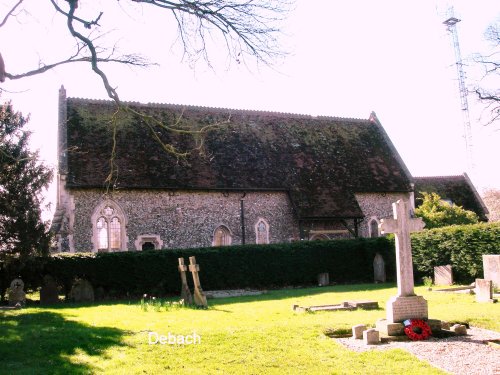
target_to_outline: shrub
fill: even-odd
[[[440,265],[451,264],[453,268],[454,279],[458,282],[468,283],[481,276],[483,271],[482,258],[483,254],[500,254],[500,223],[481,224],[443,227],[412,234],[412,241],[413,261],[415,270],[422,275],[433,276],[433,268]]]

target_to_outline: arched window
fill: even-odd
[[[119,206],[114,201],[105,201],[96,208],[92,217],[94,251],[110,252],[115,251],[126,250],[126,240],[125,229],[126,225],[125,216]]]
[[[269,242],[269,225],[265,220],[261,218],[261,220],[260,218],[255,226],[256,238],[256,243],[259,244],[268,244]]]
[[[369,223],[369,236],[373,238],[375,237],[379,237],[380,235],[378,226],[379,224],[378,220],[376,218],[372,218]]]
[[[221,225],[214,231],[213,240],[212,246],[226,246],[231,245],[232,239],[231,234],[229,230],[226,226],[222,225]]]

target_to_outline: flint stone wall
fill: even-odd
[[[401,199],[410,200],[410,204],[412,204],[409,193],[356,193],[355,196],[358,203],[365,217],[363,221],[360,224],[359,231],[360,237],[369,237],[370,234],[369,229],[369,224],[372,218],[376,218],[380,223],[380,219],[393,217],[392,203],[393,203]]]
[[[298,227],[288,195],[284,192],[269,192],[247,193],[244,197],[242,192],[165,191],[137,190],[122,191],[118,190],[107,196],[120,206],[126,215],[128,223],[126,230],[128,250],[135,250],[134,241],[140,235],[159,235],[163,243],[163,248],[182,248],[211,246],[215,229],[224,224],[231,232],[233,245],[242,243],[241,226],[241,206],[240,199],[244,200],[245,231],[246,243],[256,243],[255,226],[260,217],[269,224],[269,243],[289,242],[299,236]],[[88,190],[70,190],[74,200],[74,212],[70,213],[74,220],[73,235],[75,251],[93,251],[91,218],[97,206],[106,198],[101,190],[90,189]]]

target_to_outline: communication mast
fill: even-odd
[[[466,152],[467,168],[469,172],[472,172],[474,166],[472,154],[472,133],[469,113],[468,98],[468,92],[465,83],[465,74],[463,68],[463,64],[460,49],[458,34],[456,24],[461,21],[461,20],[453,16],[453,8],[450,8],[449,17],[442,23],[447,26],[447,30],[451,36],[455,55],[455,63],[457,71],[460,98],[463,122],[463,128]]]

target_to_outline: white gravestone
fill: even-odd
[[[382,219],[379,228],[382,234],[389,233],[395,233],[397,276],[398,295],[390,299],[387,303],[386,309],[388,322],[401,322],[407,319],[428,319],[428,309],[427,302],[422,296],[415,296],[410,233],[421,231],[425,225],[421,218],[411,218],[410,213],[409,204],[403,200],[399,200],[392,204],[394,219]]]
[[[475,286],[476,302],[495,302],[497,301],[493,299],[493,288],[492,281],[490,280],[480,279],[476,279],[475,282]]]
[[[452,266],[450,265],[446,265],[442,266],[438,266],[434,267],[434,284],[437,285],[452,285],[453,283],[453,277]]]
[[[493,254],[489,255],[483,255],[483,263],[484,279],[492,281],[494,287],[500,287],[500,254]]]

